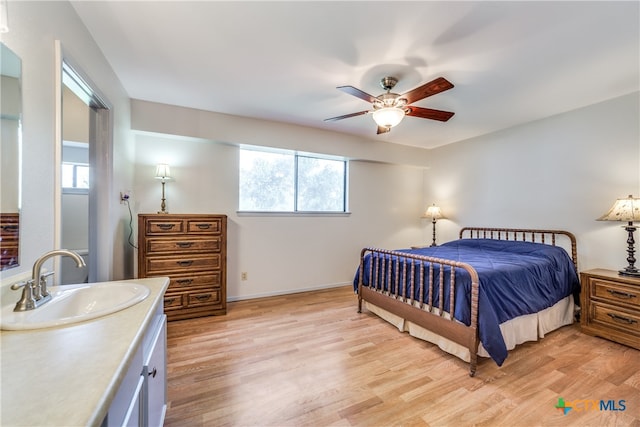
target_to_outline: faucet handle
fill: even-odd
[[[55,274],[55,271],[49,271],[51,272],[46,272],[48,273],[41,274],[40,279],[41,282],[51,276]]]
[[[39,283],[35,285],[35,293],[34,297],[38,300],[45,297],[49,296],[51,294],[47,290],[47,278],[55,274],[55,271],[51,271],[40,275]]]
[[[11,285],[10,288],[10,289],[15,290],[17,290],[26,286],[33,288],[34,282],[33,280],[27,280],[25,281],[17,282]]]
[[[11,289],[16,290],[23,287],[22,295],[20,299],[16,304],[14,311],[25,311],[34,309],[37,307],[37,303],[35,299],[33,294],[34,286],[34,281],[33,279],[25,281],[16,283],[11,285]]]

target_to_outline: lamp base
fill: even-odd
[[[619,270],[619,275],[625,276],[636,277],[640,277],[640,270],[636,269],[632,270],[623,269],[625,270]]]

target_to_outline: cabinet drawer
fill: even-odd
[[[591,278],[591,287],[592,293],[591,297],[617,304],[626,304],[640,309],[640,289],[625,285],[604,280],[597,278]]]
[[[221,237],[210,237],[212,238],[200,239],[185,238],[183,239],[151,239],[147,240],[147,255],[165,253],[175,253],[206,252],[204,251],[215,252],[220,252],[221,248]]]
[[[200,287],[220,287],[222,280],[221,281],[222,271],[215,271],[204,275],[190,276],[171,276],[169,288],[170,290],[189,289]]]
[[[222,221],[219,217],[214,219],[187,219],[187,232],[190,234],[220,234],[222,227]]]
[[[185,225],[183,220],[177,219],[151,219],[146,222],[146,235],[162,235],[184,233],[185,231]]]
[[[219,269],[221,265],[221,258],[220,254],[207,254],[203,255],[180,256],[170,257],[148,257],[145,261],[147,274],[151,275],[176,274],[193,271],[202,271]]]
[[[634,313],[612,306],[595,302],[592,302],[590,317],[593,323],[600,323],[640,335],[640,316],[638,313]]]

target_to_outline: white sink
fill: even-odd
[[[18,292],[14,301],[2,307],[0,322],[0,329],[7,330],[22,330],[46,328],[60,326],[85,321],[107,315],[130,307],[142,301],[149,295],[150,291],[146,286],[133,282],[101,282],[103,283],[57,286],[53,286],[48,289],[52,296],[50,301],[35,309],[23,312],[14,312],[15,303],[19,298]]]

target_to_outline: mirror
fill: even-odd
[[[19,266],[20,204],[21,160],[20,155],[21,143],[21,61],[19,57],[3,44],[0,42],[0,109],[1,127],[0,150],[0,271]]]

